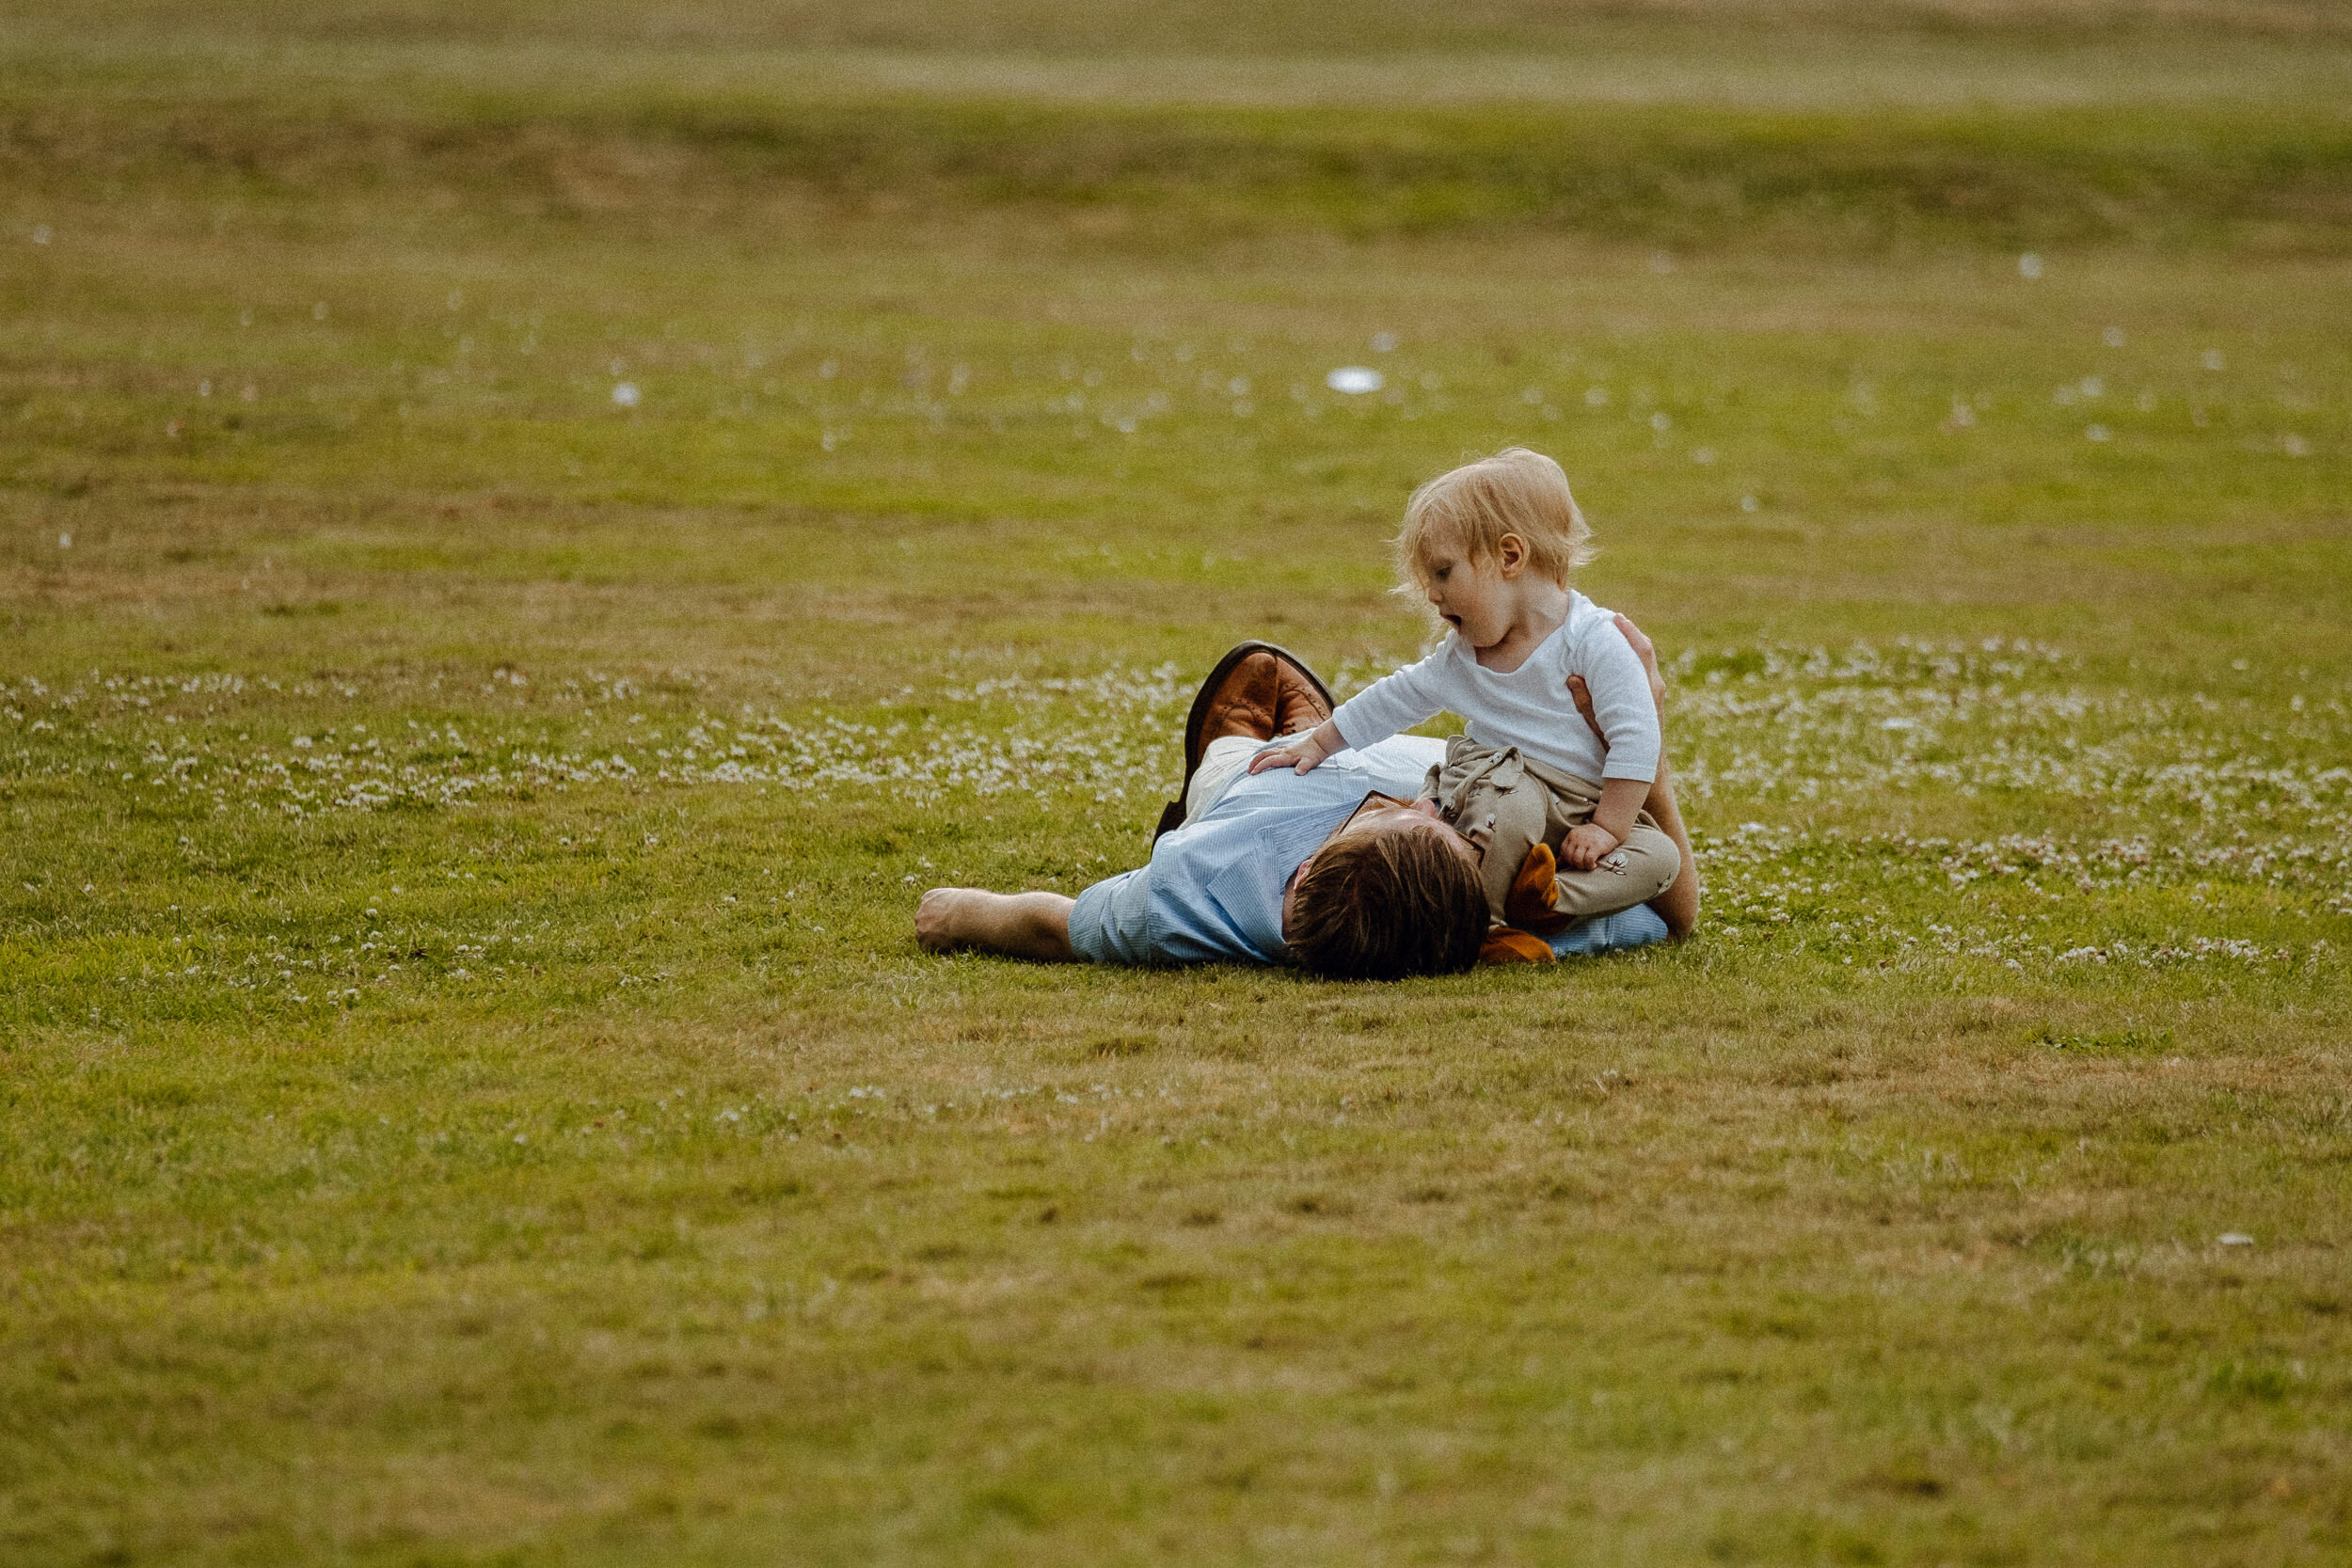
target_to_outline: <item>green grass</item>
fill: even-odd
[[[237,49],[209,40],[191,47],[60,47],[19,64],[38,84],[0,123],[0,155],[28,195],[104,177],[191,197],[396,214],[421,186],[506,234],[516,219],[667,232],[680,220],[774,239],[820,218],[977,205],[1007,210],[1029,234],[1068,229],[1156,251],[1312,229],[1348,237],[1561,230],[1710,251],[1769,244],[1849,254],[1905,245],[2229,243],[2334,255],[2352,218],[2352,75],[2334,54],[2315,65],[2276,51],[2249,61],[2260,96],[2091,93],[2002,57],[1931,63],[1977,68],[1957,101],[1835,89],[1831,75],[1788,101],[1750,99],[1705,76],[1610,95],[1600,72],[1565,79],[1523,59],[1490,62],[1533,101],[1459,100],[1490,61],[1438,61],[1433,85],[1404,66],[1363,68],[1291,100],[1280,69],[1261,67],[1238,85],[1194,62],[1171,85],[1072,65],[953,56],[922,72],[898,55],[661,62],[521,48]],[[1899,94],[1931,62],[1887,62]]]
[[[2342,29],[2315,8],[2069,6],[1888,8],[1375,8],[1342,40],[1308,7],[986,8],[208,8],[15,18],[0,48],[0,1558],[26,1563],[976,1561],[2324,1562],[2352,1551],[2344,949],[2352,941],[2352,388]],[[1606,548],[1581,584],[1656,636],[1673,676],[1668,735],[1708,879],[1701,933],[1674,951],[1388,989],[1317,986],[1279,972],[1120,973],[920,956],[910,919],[923,885],[1077,887],[1142,857],[1194,680],[1232,640],[1271,633],[1351,687],[1414,652],[1425,631],[1387,592],[1385,535],[1419,479],[1511,440],[1562,458]],[[1381,368],[1390,390],[1351,402],[1322,385],[1341,363]]]

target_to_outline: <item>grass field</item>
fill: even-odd
[[[0,1558],[10,1563],[1427,1562],[2321,1563],[2352,1558],[2352,36],[2338,7],[2248,1],[1367,6],[1343,30],[1311,5],[557,5],[8,6],[0,24]],[[1120,973],[921,956],[911,915],[925,885],[1078,887],[1143,858],[1198,675],[1235,639],[1272,635],[1352,689],[1418,650],[1426,627],[1387,592],[1385,540],[1415,482],[1510,441],[1562,458],[1606,550],[1581,584],[1652,633],[1672,673],[1667,733],[1708,881],[1700,933],[1673,951],[1386,988],[1313,985],[1279,972]],[[1343,364],[1380,370],[1379,394],[1326,389]]]

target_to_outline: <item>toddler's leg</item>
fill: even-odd
[[[1624,842],[1588,871],[1562,869],[1557,873],[1554,908],[1573,921],[1612,913],[1655,899],[1673,884],[1680,871],[1680,851],[1645,811]]]
[[[1466,820],[1457,824],[1483,836],[1482,878],[1487,896],[1492,924],[1510,925],[1506,909],[1513,886],[1531,849],[1544,841],[1548,804],[1544,790],[1531,784],[1511,789],[1483,793],[1478,804],[1483,809],[1475,825]]]

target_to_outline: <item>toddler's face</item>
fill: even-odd
[[[1470,558],[1458,545],[1439,544],[1431,546],[1422,556],[1428,600],[1438,615],[1474,648],[1489,647],[1504,639],[1510,627],[1515,604],[1500,561],[1489,557]]]

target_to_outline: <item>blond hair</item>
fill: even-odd
[[[1525,448],[1512,447],[1438,476],[1422,484],[1408,499],[1402,531],[1394,543],[1403,593],[1426,592],[1430,586],[1429,557],[1435,548],[1451,545],[1472,560],[1492,559],[1505,534],[1517,534],[1525,545],[1530,567],[1565,587],[1572,571],[1587,562],[1595,553],[1588,526],[1558,462]]]

